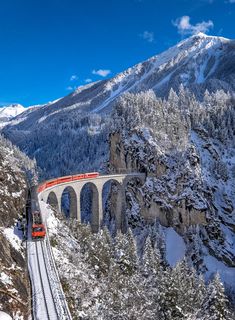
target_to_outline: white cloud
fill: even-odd
[[[92,79],[88,78],[86,80],[85,78],[85,83],[88,83],[92,82]]]
[[[235,0],[228,0],[229,3],[235,3]]]
[[[105,77],[111,73],[111,70],[107,69],[101,69],[97,70],[93,70],[92,73],[92,74],[97,75],[104,77]]]
[[[154,32],[146,31],[144,31],[141,35],[140,33],[140,37],[147,41],[151,43],[154,42]]]
[[[78,76],[77,75],[73,75],[70,77],[70,81],[74,81],[78,80]]]
[[[214,25],[212,21],[211,20],[205,21],[203,21],[194,25],[193,26],[190,22],[190,17],[188,16],[183,16],[179,18],[172,22],[174,26],[176,26],[178,30],[178,33],[182,34],[180,35],[196,34],[200,32],[207,33],[211,27],[212,29]]]

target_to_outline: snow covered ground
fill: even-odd
[[[171,227],[165,229],[166,252],[166,258],[168,263],[172,266],[174,266],[180,261],[184,258],[186,251],[186,247],[183,238]]]
[[[5,313],[6,312],[0,311],[0,320],[12,320],[12,317]]]

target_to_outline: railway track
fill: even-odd
[[[52,250],[50,244],[49,239],[47,235],[39,241],[33,241],[32,236],[32,225],[33,221],[32,216],[32,197],[29,205],[27,207],[28,213],[27,238],[27,242],[26,246],[27,250],[27,260],[31,286],[32,290],[32,318],[35,320],[72,320],[72,319],[60,281],[58,272],[56,267]],[[46,220],[44,215],[44,223],[46,230]]]
[[[48,270],[46,266],[45,250],[45,246],[44,241],[37,241],[35,244],[37,260],[39,274],[42,292],[44,303],[44,307],[46,315],[48,320],[55,320],[60,319],[57,310],[53,295],[53,292],[50,280],[50,276]]]
[[[27,242],[27,247],[28,265],[32,288],[32,314],[34,320],[72,320],[63,291],[56,268],[53,256],[47,236],[43,241],[33,241],[31,240]]]

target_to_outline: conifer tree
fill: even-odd
[[[219,274],[217,273],[214,278],[210,283],[207,289],[207,291],[204,300],[202,304],[202,307],[198,314],[199,319],[201,316],[203,320],[232,320],[230,310],[229,312],[228,306],[228,302],[227,298],[225,294],[223,285],[221,282]]]

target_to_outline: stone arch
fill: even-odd
[[[48,195],[47,200],[46,202],[52,207],[58,211],[59,209],[59,204],[58,199],[54,191],[50,191],[50,193]]]
[[[104,224],[110,224],[111,221],[111,228],[114,221],[116,229],[123,229],[124,221],[124,217],[123,217],[125,206],[125,200],[123,197],[123,187],[120,182],[115,179],[110,179],[103,184],[102,191],[102,207],[104,214]],[[109,202],[107,207],[107,201]]]
[[[77,203],[78,201],[76,193],[73,187],[69,186],[68,186],[64,188],[64,189],[61,196],[61,208],[62,214],[63,212],[65,216],[70,218],[75,219],[77,218]]]
[[[99,208],[100,203],[99,198],[99,192],[97,187],[94,183],[90,182],[86,182],[81,189],[80,194],[80,206],[81,218],[81,222],[86,222],[91,224],[91,227],[93,232],[97,232],[99,230],[100,220],[101,220],[100,213],[100,209],[102,209],[103,208]]]

